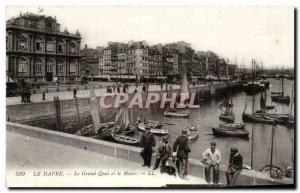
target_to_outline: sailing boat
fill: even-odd
[[[253,122],[269,124],[273,124],[275,120],[275,119],[265,115],[264,113],[254,113],[255,96],[252,96],[252,114],[247,114],[245,113],[247,106],[247,97],[246,95],[246,99],[244,111],[242,115],[242,120],[245,122]]]
[[[271,97],[272,101],[279,103],[288,104],[290,103],[290,99],[289,95],[286,95],[285,97],[284,92],[284,77],[282,74],[281,79],[281,90],[282,88],[281,92],[272,92],[270,93],[274,95],[272,96]]]
[[[260,105],[260,107],[261,109],[254,112],[258,113],[263,113],[267,110],[271,110],[275,108],[275,106],[271,105],[266,105],[267,97],[266,90],[263,91],[265,92],[261,92]]]
[[[233,105],[232,101],[232,97],[229,101],[229,98],[225,98],[224,102],[220,105],[220,107],[221,111],[224,107],[225,109],[225,111],[220,114],[222,115],[219,115],[219,119],[223,120],[224,121],[234,123],[235,118],[233,113],[232,110]]]
[[[274,145],[275,129],[274,130],[275,126],[273,123],[273,125],[271,135],[271,147],[270,152],[271,150],[270,160],[269,164],[263,167],[263,168],[259,171],[264,173],[269,172],[271,178],[280,179],[282,176],[282,171],[280,167],[278,166],[273,165],[273,157]]]
[[[139,141],[138,139],[134,137],[126,136],[126,134],[129,134],[134,132],[136,128],[131,125],[130,124],[130,118],[128,113],[128,109],[126,104],[123,105],[123,106],[116,115],[114,128],[111,134],[111,137],[116,141],[123,144],[132,145],[136,145],[140,142]]]
[[[183,75],[181,83],[181,87],[178,100],[179,102],[181,97],[185,97],[185,103],[190,97],[190,95],[188,83],[186,72],[182,74]],[[187,118],[189,115],[189,110],[187,109],[186,108],[185,112],[176,112],[176,110],[174,109],[170,109],[168,106],[167,108],[164,112],[164,116],[174,117]]]

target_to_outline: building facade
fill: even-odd
[[[26,14],[21,14],[18,17],[9,19],[6,23],[6,49],[7,65],[6,67],[8,76],[16,80],[22,79],[26,81],[63,81],[74,80],[80,76],[80,67],[79,63],[80,57],[80,49],[81,37],[78,31],[74,34],[69,33],[66,29],[63,33],[60,30],[60,25],[56,20],[56,19],[50,16],[39,15],[28,13]]]

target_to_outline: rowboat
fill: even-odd
[[[193,126],[191,128],[190,126],[187,130],[187,135],[189,140],[195,139],[199,136],[199,132],[197,128],[198,127]]]
[[[137,145],[139,144],[139,140],[138,139],[133,137],[127,136],[120,134],[113,134],[111,135],[114,140],[120,143],[130,145]]]
[[[245,126],[244,124],[240,123],[233,123],[231,124],[227,124],[223,125],[225,124],[220,124],[220,128],[229,129],[233,130],[238,129],[243,130]]]
[[[273,95],[275,96],[271,96],[272,101],[285,104],[290,104],[290,97],[289,96],[279,95]]]
[[[249,132],[245,130],[241,130],[239,129],[235,130],[223,128],[212,128],[213,135],[217,137],[221,136],[222,137],[233,137],[244,138],[248,139],[249,133]]]
[[[186,118],[190,115],[187,113],[182,113],[176,112],[164,111],[164,116],[175,117]]]
[[[161,135],[165,135],[168,134],[168,129],[164,128],[156,128],[150,127],[150,133]],[[147,124],[143,123],[145,122],[140,122],[137,124],[137,128],[141,130],[141,131],[145,131],[146,129],[147,126],[148,128]]]

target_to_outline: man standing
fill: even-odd
[[[151,133],[150,132],[150,128],[148,127],[146,127],[145,132],[141,137],[140,142],[143,149],[142,150],[141,155],[144,161],[143,167],[144,166],[148,166],[150,169],[151,164],[152,152],[152,148],[155,147],[155,138],[153,134]]]
[[[183,177],[187,176],[187,168],[188,154],[191,150],[189,146],[189,140],[187,136],[187,132],[188,131],[184,130],[182,131],[182,135],[177,138],[173,146],[173,156],[177,155],[176,165],[178,172],[178,174],[180,178],[185,178]]]
[[[161,172],[163,172],[163,170],[168,159],[171,156],[172,150],[169,144],[168,143],[168,138],[166,137],[164,137],[160,143],[158,149],[156,161],[154,166],[153,170],[156,170],[158,168],[160,161],[161,163]]]
[[[205,165],[205,178],[208,184],[212,183],[211,182],[211,180],[210,173],[212,167],[213,169],[213,182],[214,184],[218,184],[219,180],[219,166],[221,159],[221,154],[219,150],[217,149],[216,148],[216,144],[215,142],[211,142],[211,147],[205,150],[202,155],[203,157],[203,162]]]
[[[73,90],[73,97],[76,98],[77,91],[75,87]]]
[[[243,157],[238,153],[238,149],[234,147],[230,149],[232,150],[231,151],[230,156],[228,169],[226,173],[227,185],[231,186],[235,186],[235,185],[237,178],[242,170],[243,161]]]

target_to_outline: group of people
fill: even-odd
[[[188,158],[191,151],[186,129],[184,129],[179,137],[175,141],[172,148],[168,141],[168,137],[163,137],[161,142],[160,142],[156,151],[156,159],[154,165],[153,170],[155,170],[160,166],[160,170],[163,174],[167,162],[171,157],[175,163],[177,170],[178,176],[183,179],[187,176],[188,172]],[[211,141],[210,147],[205,150],[202,155],[203,159],[201,162],[205,165],[204,169],[205,179],[208,184],[219,184],[219,166],[222,159],[221,157],[221,153],[216,147],[216,143]],[[239,153],[237,147],[232,147],[231,149],[229,162],[228,167],[226,174],[227,185],[231,186],[235,186],[238,177],[243,167],[243,157]],[[152,154],[156,145],[155,136],[150,132],[150,128],[146,128],[145,132],[141,137],[140,141],[142,148],[141,155],[144,161],[143,167],[151,167]],[[211,179],[211,170],[213,171],[212,180]]]
[[[29,87],[24,87],[23,89],[22,87],[21,94],[21,102],[24,103],[29,103],[31,102],[30,97],[31,99],[31,91]]]
[[[183,178],[188,175],[187,174],[187,167],[188,155],[191,150],[189,146],[189,140],[187,136],[187,131],[183,130],[181,135],[177,138],[173,145],[173,149],[168,142],[168,138],[167,137],[163,137],[161,142],[159,143],[156,156],[156,159],[153,170],[156,170],[159,166],[160,162],[161,164],[160,170],[163,174],[166,163],[171,156],[175,162],[177,169],[179,177]],[[142,148],[142,150],[141,155],[144,161],[143,167],[144,166],[149,167],[150,169],[153,150],[153,149],[156,145],[155,139],[154,135],[150,132],[150,128],[146,128],[145,132],[141,137],[140,141]]]

